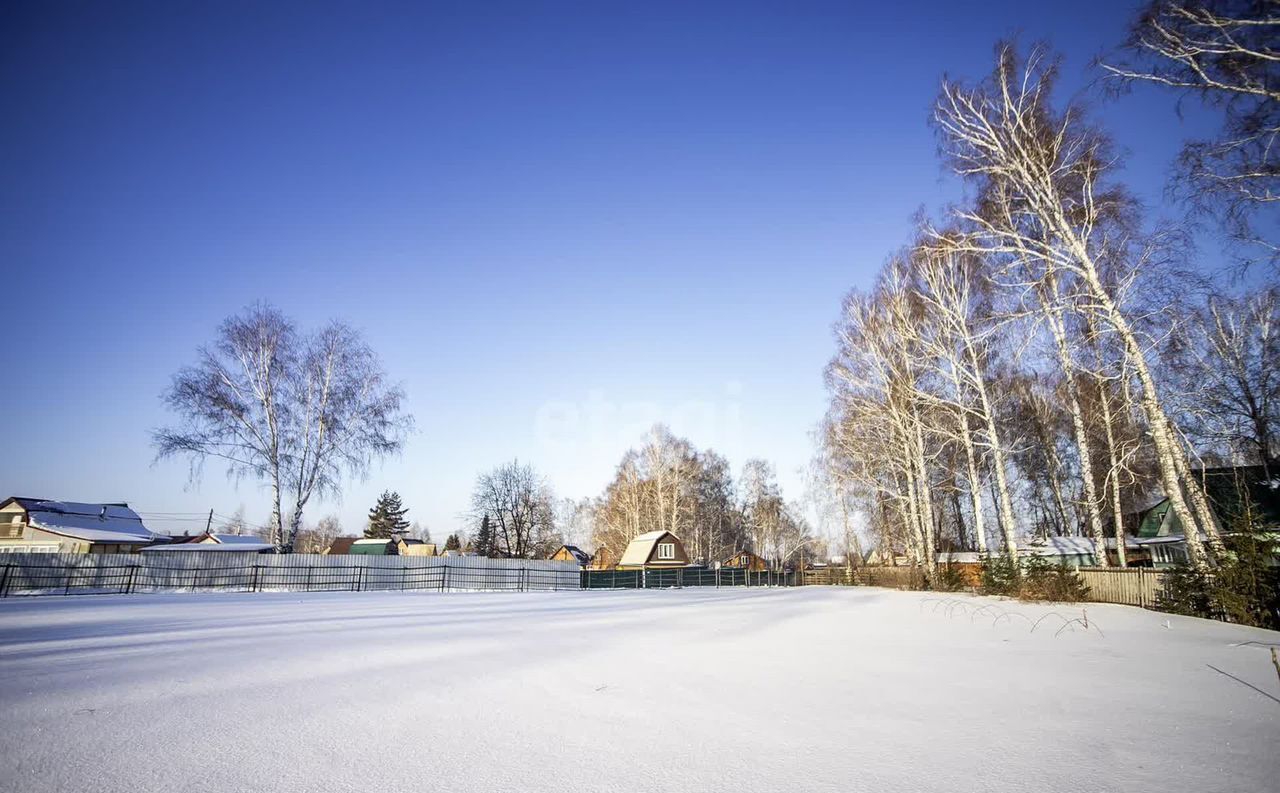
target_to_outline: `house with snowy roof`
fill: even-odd
[[[13,496],[0,503],[0,553],[132,553],[153,542],[158,537],[145,526],[140,515],[123,502],[107,503],[73,502]]]
[[[257,536],[205,532],[194,536],[173,537],[170,541],[157,544],[140,549],[144,552],[167,552],[222,553],[232,552],[247,553],[264,553],[273,551],[275,546]]]
[[[637,536],[630,541],[618,563],[617,569],[663,569],[689,566],[689,558],[681,541],[669,531],[652,531]]]
[[[755,572],[765,571],[769,569],[769,563],[765,559],[750,551],[744,551],[720,563],[722,568],[729,568],[744,569]]]
[[[561,546],[548,559],[556,561],[565,561],[572,562],[584,567],[590,564],[593,556],[577,546],[565,544]]]

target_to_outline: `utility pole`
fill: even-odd
[[[210,533],[212,520],[214,512],[211,507],[208,517],[206,525],[206,534]]]

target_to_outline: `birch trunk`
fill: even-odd
[[[1053,337],[1060,365],[1065,377],[1068,394],[1068,403],[1080,464],[1087,518],[1095,549],[1095,558],[1101,567],[1109,566],[1096,486],[1093,474],[1092,454],[1082,413],[1078,383],[1075,376],[1075,368],[1068,343],[1060,308],[1055,303],[1058,291],[1056,275],[1050,270],[1046,287],[1051,291],[1049,295],[1039,294],[1040,301]]]

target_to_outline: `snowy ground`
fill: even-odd
[[[772,791],[1275,791],[1280,779],[1280,687],[1266,647],[1241,642],[1278,643],[1280,634],[1114,606],[1090,605],[1089,621],[1103,630],[1055,632],[1063,621],[1051,616],[1032,634],[1029,620],[1053,610],[1072,618],[1080,612],[967,597],[960,608],[919,593],[812,587],[798,590],[708,590],[518,594],[363,593],[158,595],[16,598],[0,602],[0,790],[13,791],[641,791],[691,790]],[[967,614],[985,603],[1019,614],[992,622],[1002,611]]]

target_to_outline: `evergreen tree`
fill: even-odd
[[[493,554],[492,531],[488,514],[486,513],[483,517],[480,527],[474,542],[474,549],[476,554],[483,557],[491,557]]]
[[[398,534],[402,534],[408,529],[409,523],[403,517],[409,510],[403,507],[401,498],[396,491],[384,491],[369,514],[367,526],[364,533],[365,538],[391,539]]]
[[[450,550],[457,551],[461,549],[461,544],[458,536],[455,532],[447,538],[444,548],[446,551]]]

